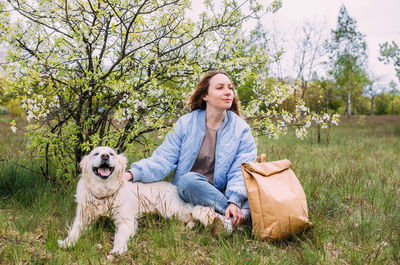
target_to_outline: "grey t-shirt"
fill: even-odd
[[[215,151],[217,135],[218,129],[214,130],[206,126],[206,132],[198,155],[190,172],[196,172],[205,176],[210,184],[214,184],[214,178],[215,156]]]

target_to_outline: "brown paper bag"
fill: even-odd
[[[271,162],[265,162],[266,155],[262,153],[261,158],[261,163],[257,163],[260,157],[257,157],[256,161],[249,163],[244,163],[241,165],[248,196],[253,226],[253,234],[260,239],[271,239],[273,240],[282,239],[288,236],[304,230],[308,228],[313,224],[308,221],[308,210],[306,198],[304,191],[294,172],[290,169],[291,163],[288,159]]]

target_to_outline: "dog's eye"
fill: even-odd
[[[110,153],[111,156],[114,156],[114,153]]]
[[[99,153],[94,153],[94,157],[95,156],[99,155]]]

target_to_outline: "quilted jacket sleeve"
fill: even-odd
[[[257,149],[254,138],[251,133],[250,127],[246,125],[246,127],[242,133],[240,142],[237,153],[231,166],[228,172],[228,179],[227,186],[225,192],[226,197],[228,198],[228,202],[234,203],[241,208],[245,200],[247,200],[247,194],[241,170],[241,164],[245,162],[250,162],[255,160],[257,153]]]
[[[138,181],[147,183],[159,181],[163,179],[172,171],[176,168],[180,152],[181,145],[182,139],[182,132],[181,119],[178,119],[174,127],[171,131],[167,133],[166,137],[162,144],[154,151],[151,157],[132,163],[129,171],[133,174],[133,181]]]

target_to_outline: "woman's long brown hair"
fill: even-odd
[[[200,80],[195,89],[190,97],[189,103],[187,105],[191,108],[191,112],[197,109],[202,109],[202,110],[206,109],[206,103],[203,99],[203,97],[207,95],[210,82],[210,79],[214,76],[218,74],[222,74],[226,76],[230,79],[233,88],[234,94],[233,102],[231,108],[229,109],[241,117],[241,108],[237,94],[235,90],[234,91],[234,86],[231,77],[223,70],[213,70],[209,72]]]

